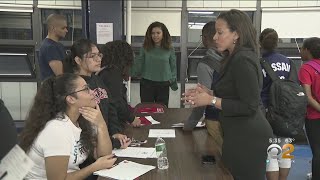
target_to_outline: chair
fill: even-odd
[[[145,102],[144,103],[140,103],[135,106],[134,111],[134,115],[148,114],[159,113],[164,113],[166,108],[168,108],[163,104],[159,103]]]
[[[17,137],[18,139],[17,133],[13,119],[3,101],[0,98],[0,119],[1,117],[0,124],[1,139],[0,156],[0,160],[17,144],[18,140]]]

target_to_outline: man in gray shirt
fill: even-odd
[[[220,62],[222,59],[221,55],[216,51],[216,45],[212,37],[216,34],[215,27],[215,21],[210,21],[203,27],[202,32],[202,42],[204,47],[208,49],[205,56],[199,62],[197,67],[198,83],[199,83],[205,86],[209,89],[211,89],[212,84],[214,80],[213,77],[217,77],[220,70]],[[192,113],[189,118],[185,121],[183,130],[189,131],[192,130],[203,116],[205,111],[205,118],[206,126],[210,135],[213,136],[217,144],[221,147],[222,141],[220,122],[218,120],[218,110],[212,106],[202,107],[197,107],[193,109]]]

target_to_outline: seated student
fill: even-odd
[[[102,115],[99,107],[94,99],[93,91],[88,86],[84,79],[77,75],[71,74],[65,74],[54,77],[51,77],[44,81],[36,95],[24,129],[21,135],[21,141],[20,145],[35,164],[25,179],[52,179],[56,180],[69,179],[84,179],[95,171],[111,167],[116,160],[111,153],[112,147],[107,126]],[[95,162],[83,169],[79,169],[79,164],[86,160],[87,157],[92,155],[98,159]]]
[[[300,82],[304,89],[308,98],[307,114],[306,117],[305,124],[307,136],[310,144],[313,156],[312,161],[312,180],[316,180],[320,179],[320,118],[320,59],[320,38],[314,37],[305,40],[301,51],[301,55],[302,61],[309,61],[302,65],[299,71],[299,78]]]
[[[134,116],[130,110],[128,105],[126,93],[127,89],[123,83],[124,80],[127,81],[129,80],[129,69],[132,65],[134,56],[133,57],[133,52],[130,45],[126,41],[116,40],[118,41],[109,42],[102,46],[101,49],[103,56],[101,66],[104,68],[99,72],[99,76],[110,91],[113,99],[117,102],[116,104],[121,111],[119,113],[119,121],[112,125],[120,127],[118,129],[124,128],[124,124],[127,122],[131,124],[131,125],[135,127],[140,127],[141,123],[140,119]]]
[[[14,124],[13,119],[10,114],[8,110],[4,104],[4,103],[0,98],[0,124],[1,140],[0,157],[0,161],[17,143],[17,132]]]
[[[118,124],[119,120],[118,115],[120,110],[115,108],[117,107],[110,94],[104,84],[99,77],[93,74],[101,70],[101,61],[102,55],[95,44],[89,40],[85,39],[82,39],[77,41],[72,45],[70,53],[64,62],[64,72],[69,72],[81,75],[85,80],[93,91],[94,95],[96,101],[99,105],[105,121],[107,122],[108,127],[110,136],[112,136],[112,140],[113,148],[126,148],[131,142],[127,136],[122,134],[124,129],[120,128],[113,124]]]
[[[218,78],[212,76],[218,76],[218,72],[220,71],[220,62],[222,59],[221,55],[217,52],[216,47],[215,41],[213,39],[214,34],[216,33],[215,28],[215,23],[216,22],[213,21],[206,23],[202,30],[202,42],[204,47],[208,49],[206,54],[199,62],[197,68],[198,79],[198,83],[203,84],[206,88],[211,89],[213,84]],[[218,122],[218,116],[219,110],[211,106],[203,106],[194,108],[191,114],[184,124],[184,130],[191,130],[195,127],[198,122],[202,117],[205,111],[205,118],[206,126],[210,135],[214,137],[216,143],[221,147],[222,145],[222,133],[219,120]]]

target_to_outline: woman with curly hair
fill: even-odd
[[[163,23],[159,22],[154,22],[150,24],[146,32],[143,46],[140,50],[139,55],[135,60],[134,65],[132,69],[132,76],[141,76],[140,87],[140,94],[141,102],[155,102],[165,104],[168,108],[169,94],[169,87],[175,91],[178,89],[177,82],[177,75],[176,58],[174,49],[172,46],[171,37],[169,32],[167,28]]]
[[[93,91],[94,96],[96,101],[99,105],[103,116],[108,126],[110,136],[112,137],[112,142],[113,148],[126,148],[131,142],[128,137],[122,133],[124,129],[119,127],[115,125],[121,120],[119,115],[122,110],[117,107],[117,102],[113,99],[112,95],[102,81],[99,76],[93,74],[101,70],[101,60],[103,56],[99,51],[96,45],[91,41],[87,39],[80,39],[72,45],[70,53],[64,62],[64,72],[73,73],[79,75],[87,82],[89,86]]]
[[[116,160],[111,154],[112,147],[108,133],[108,129],[102,115],[99,107],[96,103],[93,94],[84,79],[77,75],[71,74],[64,74],[56,77],[52,77],[44,81],[35,97],[34,103],[29,113],[24,130],[21,135],[21,141],[20,146],[26,151],[28,155],[33,161],[35,165],[25,178],[27,179],[83,179],[98,170],[108,168],[112,166]],[[89,155],[94,155],[97,159],[94,163],[82,169],[79,168],[79,164],[86,160]],[[97,130],[94,133],[93,129]]]
[[[129,70],[132,66],[134,57],[133,52],[130,45],[125,41],[118,40],[107,43],[101,47],[101,51],[103,55],[101,66],[104,68],[98,73],[104,83],[110,91],[113,99],[117,102],[116,104],[121,111],[119,113],[118,111],[119,119],[123,121],[119,121],[113,126],[117,126],[123,129],[126,122],[130,123],[132,126],[137,127],[141,125],[140,119],[134,116],[130,110],[128,104],[126,94],[127,89],[123,83],[124,80],[127,81],[129,80]]]

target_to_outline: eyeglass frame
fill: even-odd
[[[72,92],[66,95],[66,97],[73,94],[84,91],[87,91],[88,94],[90,94],[90,90],[91,90],[89,86],[87,84],[86,87],[80,90]]]
[[[101,53],[92,53],[89,55],[95,55],[92,57],[84,56],[84,58],[91,59],[92,59],[97,62],[98,60],[97,56],[98,58],[99,56],[100,60],[102,59],[104,55]]]

